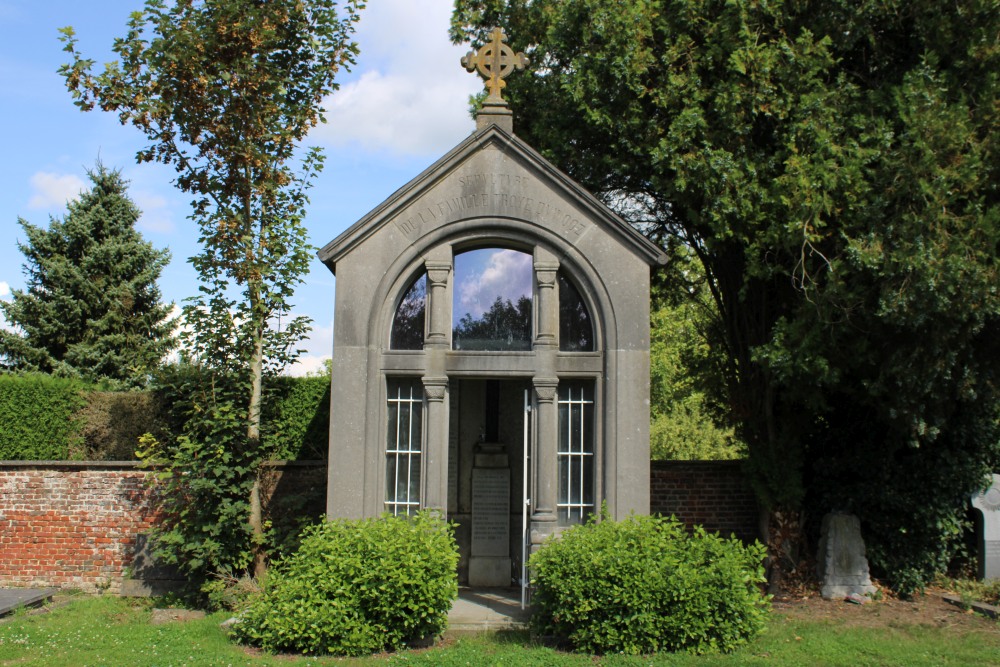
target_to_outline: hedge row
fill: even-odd
[[[139,436],[148,431],[158,436],[169,429],[163,397],[155,391],[110,392],[97,390],[80,381],[41,374],[0,374],[0,460],[134,460]],[[261,435],[275,458],[295,460],[324,459],[327,452],[329,413],[329,377],[277,377],[266,386]]]
[[[78,413],[86,405],[84,384],[77,380],[43,375],[20,376],[0,374],[0,460],[56,460],[69,458],[71,451],[78,451],[82,441],[82,423]]]

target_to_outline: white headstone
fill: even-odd
[[[980,576],[984,579],[1000,579],[1000,475],[992,474],[992,484],[985,490],[972,496],[972,506],[981,511],[983,518],[983,529],[980,539]]]
[[[822,582],[821,595],[827,599],[837,599],[874,593],[875,589],[871,582],[865,548],[860,529],[860,522],[857,516],[841,513],[832,513],[825,516],[822,523],[818,562],[819,576]]]

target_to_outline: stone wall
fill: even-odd
[[[137,537],[147,531],[156,519],[152,506],[154,488],[146,484],[147,473],[131,462],[0,462],[0,586],[49,586],[116,593],[138,590],[125,575],[134,567]],[[687,525],[700,524],[710,530],[751,540],[757,537],[757,504],[737,462],[677,462],[653,462],[651,473],[651,511],[676,516]],[[273,523],[292,529],[301,517],[317,517],[324,509],[326,470],[325,462],[300,462],[273,466],[264,486],[266,512]]]
[[[147,531],[156,519],[152,504],[155,489],[146,483],[147,474],[133,462],[0,462],[0,586],[24,587],[49,586],[78,589],[88,592],[136,590],[125,583],[125,575],[133,565],[138,536]],[[321,515],[325,497],[325,463],[275,464],[265,486],[267,504],[274,522],[294,522],[298,517]]]
[[[651,467],[651,512],[666,516],[673,515],[688,526],[699,524],[712,532],[718,532],[724,536],[735,535],[746,542],[758,538],[759,512],[755,496],[743,472],[741,461],[655,461]]]

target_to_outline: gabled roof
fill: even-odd
[[[594,196],[553,165],[525,142],[494,124],[475,132],[338,236],[319,250],[318,257],[336,274],[336,263],[345,255],[389,222],[395,215],[420,198],[436,184],[453,172],[475,154],[490,146],[495,146],[507,154],[518,159],[536,171],[542,183],[566,196],[588,215],[589,219],[617,238],[649,264],[666,264],[667,258],[662,249],[641,234]]]

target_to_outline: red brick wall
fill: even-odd
[[[0,462],[0,586],[50,586],[117,593],[122,591],[122,577],[132,562],[136,535],[146,532],[155,518],[151,506],[153,490],[145,484],[146,473],[129,462]],[[677,462],[653,462],[651,472],[651,512],[676,516],[687,525],[700,524],[710,530],[751,540],[757,537],[758,507],[738,462]],[[274,496],[271,514],[275,520],[290,520],[305,514],[315,516],[321,513],[325,486],[325,465],[277,466],[267,493]]]
[[[758,537],[758,507],[755,496],[746,479],[740,461],[654,461],[651,466],[651,512],[667,516],[674,515],[688,526],[699,524],[709,530],[727,536],[733,534],[748,542]]]
[[[148,529],[154,517],[150,505],[152,491],[145,483],[146,473],[127,463],[6,462],[0,465],[0,586],[50,586],[81,589],[90,592],[105,590],[120,592],[122,572],[130,565],[136,535]]]
[[[147,473],[132,462],[0,462],[0,586],[73,588],[91,592],[105,591],[121,593],[123,576],[133,561],[137,535],[147,532],[156,518],[151,504],[155,490],[146,484]],[[326,467],[323,463],[304,462],[274,465],[266,484],[264,502],[269,518],[275,525],[287,521],[293,528],[300,516],[320,516],[325,508]]]

